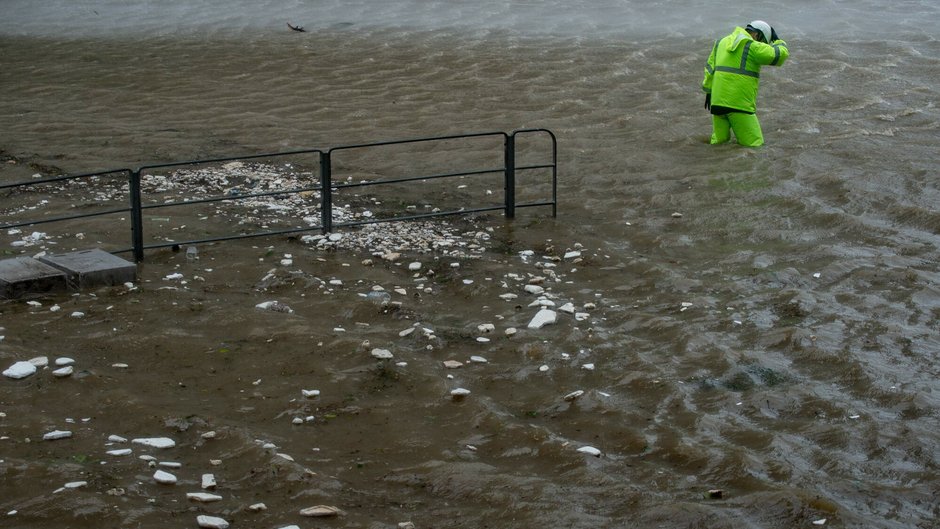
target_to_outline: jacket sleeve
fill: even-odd
[[[702,84],[702,90],[706,93],[711,93],[713,78],[715,70],[717,48],[720,41],[716,41],[706,62],[704,69],[704,78]]]
[[[770,44],[756,43],[752,44],[750,52],[756,58],[758,63],[762,65],[778,66],[782,66],[789,56],[788,48],[785,41],[779,39]]]

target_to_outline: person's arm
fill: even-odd
[[[716,41],[708,58],[704,70],[704,77],[702,83],[702,90],[706,95],[705,104],[705,108],[709,110],[710,104],[710,98],[714,73],[715,72],[716,56],[719,41]]]
[[[771,44],[766,44],[755,42],[751,47],[750,53],[754,53],[761,65],[782,66],[789,56],[789,51],[786,42],[779,38],[775,30],[772,28]]]

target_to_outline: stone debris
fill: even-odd
[[[457,388],[450,391],[450,395],[456,399],[462,398],[470,394],[470,390],[463,388]]]
[[[602,453],[600,450],[592,446],[583,446],[576,451],[597,457],[599,457]]]
[[[33,358],[27,361],[33,364],[38,369],[40,369],[48,367],[49,361],[47,356],[39,356]]]
[[[229,522],[222,518],[205,515],[199,515],[197,518],[197,523],[201,528],[212,529],[228,529],[229,525]]]
[[[547,325],[554,324],[557,319],[557,314],[555,311],[548,309],[542,309],[532,318],[527,327],[530,329],[539,329]]]
[[[275,301],[268,301],[257,304],[255,307],[260,310],[275,312],[286,313],[290,314],[294,312],[289,306],[278,301],[274,300]]]
[[[162,470],[158,470],[154,473],[153,478],[157,483],[169,485],[177,483],[177,477],[173,474]]]
[[[175,440],[165,437],[157,437],[153,438],[134,438],[131,442],[135,444],[139,444],[156,448],[171,448],[176,446]]]
[[[343,515],[346,513],[338,508],[333,506],[321,505],[305,508],[300,511],[300,515],[308,517],[333,517]]]
[[[570,393],[564,396],[564,400],[567,401],[573,401],[584,395],[585,392],[582,390],[577,390],[575,391]]]
[[[62,378],[70,376],[73,374],[74,370],[73,366],[69,365],[52,371],[53,376],[58,378]]]
[[[54,430],[43,435],[43,440],[55,440],[71,438],[73,432],[64,430]]]
[[[478,325],[478,330],[483,333],[489,333],[495,331],[495,325],[490,323],[484,323],[486,324],[482,324]]]
[[[216,479],[214,475],[215,474],[207,473],[201,475],[201,488],[205,490],[210,490],[214,489],[217,485]]]
[[[3,375],[12,379],[22,379],[30,376],[36,373],[37,367],[29,361],[18,361],[7,369],[3,371]]]
[[[187,499],[198,502],[203,503],[207,503],[219,501],[223,499],[223,497],[219,495],[207,493],[199,492],[194,493],[186,493]]]
[[[371,351],[371,355],[376,358],[381,360],[385,360],[393,358],[393,354],[389,350],[385,349],[376,348]]]

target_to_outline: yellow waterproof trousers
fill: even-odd
[[[761,128],[756,114],[749,114],[741,112],[732,112],[724,115],[713,115],[713,134],[710,140],[710,144],[721,144],[730,141],[732,130],[740,145],[751,147],[760,147],[764,142]]]

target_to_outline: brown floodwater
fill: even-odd
[[[560,209],[530,208],[510,221],[498,213],[435,221],[480,251],[383,242],[396,228],[376,229],[371,245],[322,249],[297,235],[199,244],[197,260],[168,248],[148,251],[135,284],[0,303],[0,368],[38,356],[74,358],[74,375],[56,379],[52,366],[22,380],[0,379],[0,517],[2,527],[196,527],[197,514],[220,516],[238,527],[393,527],[410,520],[418,527],[645,527],[756,528],[834,527],[931,528],[938,518],[940,294],[940,218],[936,210],[938,41],[799,39],[789,63],[762,79],[760,114],[768,144],[760,150],[707,146],[710,125],[698,87],[709,39],[550,37],[427,31],[350,31],[342,27],[313,33],[279,32],[239,39],[222,36],[70,38],[0,36],[0,180],[7,183],[53,174],[425,136],[544,127],[558,135]],[[215,205],[189,210],[155,210],[145,218],[149,243],[269,226],[293,226],[313,212]],[[127,219],[93,220],[0,232],[7,257],[129,244]],[[362,187],[336,203],[390,210],[499,199],[500,181],[466,181],[401,187],[384,197]],[[3,223],[58,211],[120,204],[120,185],[100,182],[32,192],[3,191]],[[406,173],[416,164],[462,160],[458,154],[429,151],[419,161],[391,156],[348,167],[356,178]],[[528,330],[536,298],[522,287],[539,282],[558,308],[570,301],[583,320],[563,311],[554,325]],[[152,201],[203,195],[213,176],[168,190],[152,183]],[[157,484],[143,455],[178,464],[176,485]],[[220,501],[202,504],[186,500],[207,472],[215,475]],[[300,509],[321,504],[339,507],[342,517],[319,520],[300,517]],[[170,437],[176,446],[162,450],[108,438]],[[290,159],[284,175],[312,174],[310,159]],[[531,179],[521,192],[545,197],[546,181]],[[378,285],[389,293],[391,305],[363,297]],[[255,305],[276,299],[293,312],[261,311]],[[36,230],[46,235],[27,247],[13,244]],[[42,441],[53,429],[73,432],[69,439]],[[374,348],[390,350],[393,360],[374,359]],[[598,458],[578,451],[587,445],[601,450]],[[450,398],[456,387],[471,390],[463,399]],[[459,369],[445,369],[444,360],[465,362]],[[401,251],[397,262],[376,254]]]

